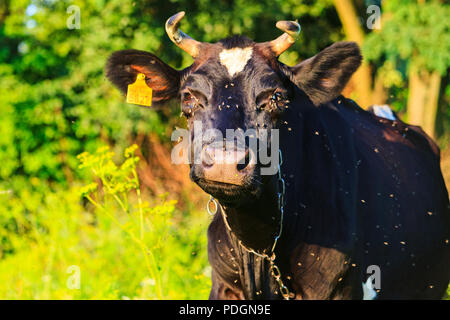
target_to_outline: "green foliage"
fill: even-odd
[[[0,229],[1,244],[0,249],[0,298],[7,299],[206,299],[209,293],[210,284],[206,253],[205,214],[193,212],[180,223],[181,212],[177,211],[174,201],[167,200],[166,195],[150,201],[142,201],[135,166],[137,160],[133,153],[136,147],[125,150],[125,160],[119,167],[112,162],[113,153],[106,148],[99,149],[95,154],[80,154],[81,167],[94,173],[93,182],[66,190],[39,193],[23,188],[20,194],[6,193],[0,194],[0,224],[7,227]],[[81,278],[79,290],[68,287],[70,266],[80,267]],[[80,203],[82,193],[94,206],[87,211]],[[36,178],[32,184],[40,184]]]
[[[141,251],[150,275],[154,280],[157,298],[162,300],[163,296],[161,278],[161,264],[156,258],[156,249],[161,249],[161,245],[164,240],[169,225],[170,217],[174,210],[175,200],[171,201],[160,206],[150,207],[149,202],[143,202],[141,196],[139,182],[135,165],[140,159],[134,156],[134,152],[138,147],[134,145],[125,150],[124,154],[126,159],[119,168],[112,160],[113,152],[109,152],[109,147],[99,148],[93,156],[86,152],[78,155],[81,163],[80,168],[89,168],[95,176],[100,179],[102,186],[100,191],[97,183],[93,182],[88,184],[81,189],[81,194],[85,197],[102,213],[109,217],[114,224],[124,231]],[[108,200],[113,200],[122,210],[127,221],[122,223],[119,218],[111,213]],[[137,200],[137,207],[133,207],[129,201],[129,195],[131,191],[136,192]],[[101,190],[103,199],[101,202],[99,194]]]
[[[418,68],[423,68],[445,74],[450,63],[450,21],[448,18],[450,14],[450,5],[443,5],[437,1],[428,1],[420,5],[415,1],[409,1],[406,6],[404,0],[393,0],[387,2],[383,7],[383,24],[381,32],[374,32],[369,35],[364,45],[364,54],[367,59],[372,60],[383,58],[392,62],[398,59],[412,59]]]
[[[381,19],[382,29],[368,34],[363,46],[363,54],[366,59],[372,62],[376,69],[377,77],[383,80],[383,85],[389,89],[388,103],[397,111],[405,111],[407,103],[408,91],[407,82],[409,69],[413,63],[417,68],[432,71],[437,71],[448,78],[448,68],[450,64],[450,22],[448,18],[450,14],[450,6],[439,1],[428,1],[421,3],[414,1],[393,0],[383,2]],[[438,125],[449,126],[450,118],[445,111],[448,107],[448,100],[442,99],[443,111],[438,117]],[[447,82],[443,81],[444,87]]]

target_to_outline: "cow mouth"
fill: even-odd
[[[198,178],[193,181],[198,185],[207,193],[211,195],[218,200],[223,204],[228,206],[235,205],[239,205],[253,201],[257,200],[261,194],[262,190],[260,179],[254,178],[253,177],[252,181],[243,185],[237,185],[221,182],[207,180],[203,178]]]

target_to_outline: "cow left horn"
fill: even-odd
[[[269,42],[269,46],[274,54],[277,56],[281,55],[285,51],[295,42],[299,35],[301,30],[300,24],[296,21],[279,21],[275,24],[277,28],[285,32],[284,34],[280,36],[276,39]]]
[[[198,56],[199,48],[201,43],[195,40],[183,32],[178,28],[179,23],[185,15],[185,11],[181,11],[171,17],[166,21],[165,28],[168,35],[172,42],[174,42],[176,45],[189,54],[194,58]]]

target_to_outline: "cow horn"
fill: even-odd
[[[173,42],[179,47],[190,55],[195,58],[198,54],[199,50],[199,47],[201,43],[195,40],[183,32],[178,28],[179,23],[185,15],[185,11],[181,11],[171,17],[166,21],[165,28],[168,35],[172,42]]]
[[[277,28],[285,32],[284,34],[280,36],[276,39],[269,42],[269,46],[276,56],[280,55],[285,51],[295,42],[299,35],[301,30],[300,24],[296,21],[279,21],[275,24]]]

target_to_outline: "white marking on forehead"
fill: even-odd
[[[225,66],[227,70],[231,77],[236,74],[242,71],[251,57],[253,51],[252,47],[248,47],[244,48],[223,49],[219,56],[221,64]]]

